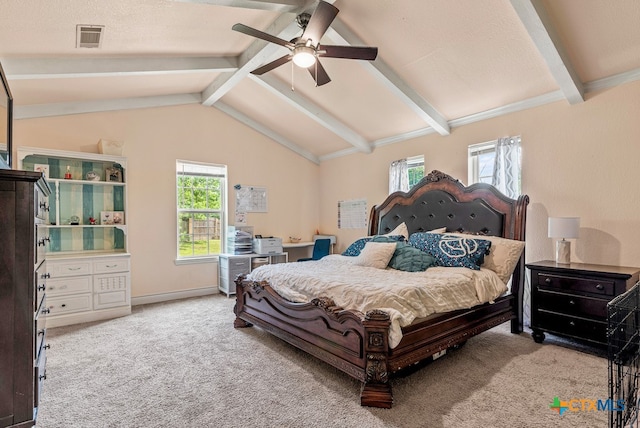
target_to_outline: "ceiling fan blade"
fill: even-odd
[[[290,61],[291,59],[291,55],[287,54],[252,71],[251,74],[257,75],[261,75],[278,67]]]
[[[232,26],[232,30],[234,30],[254,37],[292,49],[294,46],[292,43],[285,40],[272,35],[253,28],[247,26],[243,24],[238,23]]]
[[[320,40],[335,18],[339,11],[336,7],[321,0],[312,15],[301,38],[304,39],[308,39],[312,40],[314,46],[319,44]]]
[[[368,60],[372,61],[376,59],[378,51],[377,47],[342,46],[329,45],[322,45],[317,49],[324,52],[318,52],[319,56],[335,58],[355,59],[362,60]]]
[[[330,82],[331,80],[328,75],[326,71],[320,62],[316,60],[316,63],[308,68],[310,73],[316,82],[316,86],[321,86]]]

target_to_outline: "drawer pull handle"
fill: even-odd
[[[594,287],[598,290],[603,290],[604,288],[604,286],[600,284],[598,284]]]
[[[45,334],[45,330],[43,329],[42,329],[38,331],[38,336],[43,336]]]
[[[43,239],[39,240],[37,244],[39,246],[44,246],[46,243],[46,241],[44,237]]]
[[[41,277],[42,279],[46,279],[50,278],[50,273],[44,273],[46,274],[42,274]]]
[[[48,308],[44,308],[42,311],[42,314],[48,314],[52,311]]]
[[[46,371],[45,374],[41,375],[39,375],[39,380],[45,380],[46,378]]]
[[[44,349],[50,349],[50,344],[46,344],[43,348]]]
[[[575,305],[576,304],[574,300],[570,300],[568,303],[571,305]]]
[[[67,267],[67,270],[72,271],[77,271],[81,269],[81,267]]]
[[[118,266],[119,265],[116,264],[112,265],[105,265],[106,268],[114,268]]]
[[[551,284],[552,282],[551,278],[546,278],[545,281],[546,284]]]
[[[40,291],[45,291],[46,287],[45,285],[41,285],[37,287],[37,290]]]
[[[66,307],[66,304],[62,303],[64,304],[61,304],[61,307],[64,308]]]
[[[575,323],[574,321],[570,321],[569,324],[571,327],[575,327]]]

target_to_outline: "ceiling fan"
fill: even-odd
[[[320,40],[335,18],[339,11],[336,7],[321,0],[313,14],[302,13],[297,16],[296,21],[303,31],[301,36],[288,41],[272,35],[239,23],[232,26],[233,30],[289,48],[290,52],[283,56],[252,71],[251,74],[260,75],[272,70],[290,61],[300,67],[308,69],[315,81],[318,87],[331,81],[326,71],[319,61],[319,57],[367,60],[375,60],[378,51],[377,47],[342,46],[330,45],[321,45]]]

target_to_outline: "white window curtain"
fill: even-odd
[[[518,135],[517,137],[509,137],[499,138],[496,144],[495,151],[494,172],[493,170],[492,184],[508,197],[513,198],[518,197],[521,192],[520,185],[521,155],[521,139]]]
[[[409,185],[408,164],[407,159],[401,159],[392,162],[389,169],[389,192],[390,194],[397,191],[402,191],[407,192],[409,189]]]

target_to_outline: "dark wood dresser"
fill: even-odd
[[[540,344],[544,340],[546,332],[572,338],[584,340],[594,345],[607,345],[607,303],[615,297],[631,288],[639,279],[640,268],[577,263],[558,264],[554,261],[541,261],[525,265],[531,270],[531,326],[533,339]]]
[[[24,428],[34,426],[37,413],[40,389],[45,378],[46,351],[45,306],[45,282],[47,277],[45,255],[48,244],[48,234],[44,219],[48,206],[50,190],[41,173],[4,169],[0,169],[0,427]]]

